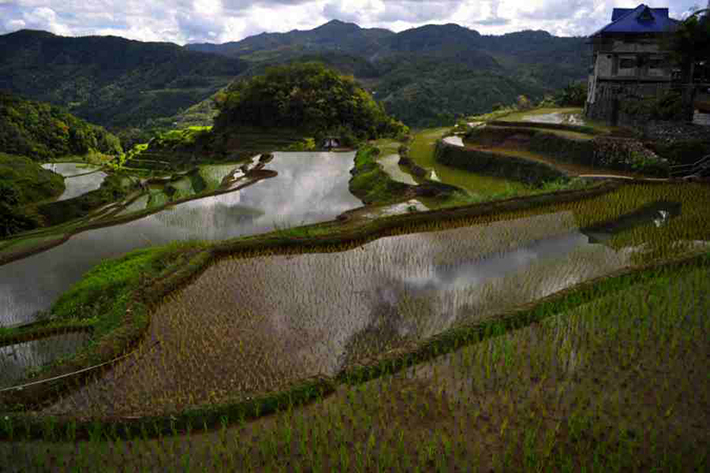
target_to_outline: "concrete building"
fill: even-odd
[[[674,76],[668,55],[663,46],[663,38],[678,26],[679,22],[670,18],[668,8],[652,8],[642,4],[633,9],[615,8],[612,14],[611,23],[589,37],[589,42],[592,46],[593,65],[589,79],[589,92],[584,114],[590,118],[604,121],[614,125],[619,122],[622,101],[660,95],[670,89]]]

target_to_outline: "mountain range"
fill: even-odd
[[[139,42],[116,37],[63,37],[41,31],[24,30],[0,36],[0,89],[32,99],[62,105],[78,116],[115,131],[131,127],[169,126],[176,122],[195,124],[206,121],[214,114],[209,97],[234,80],[259,74],[271,65],[317,61],[348,75],[352,75],[386,107],[387,111],[411,126],[449,125],[458,116],[486,112],[497,104],[512,103],[519,95],[540,98],[586,76],[585,38],[555,37],[543,31],[525,31],[498,36],[487,36],[456,24],[428,25],[397,33],[384,29],[366,29],[354,24],[334,20],[313,30],[282,33],[263,33],[237,42],[188,44],[182,47],[176,44]]]

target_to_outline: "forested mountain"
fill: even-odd
[[[575,81],[583,80],[588,66],[584,38],[559,38],[542,31],[526,31],[499,36],[484,36],[475,31],[454,24],[425,26],[395,33],[384,30],[363,29],[354,24],[333,21],[314,30],[264,34],[221,45],[208,44],[190,45],[185,47],[247,60],[253,63],[249,73],[262,70],[268,65],[318,60],[344,73],[353,75],[370,89],[392,114],[411,126],[424,126],[451,123],[456,116],[489,111],[494,105],[512,103],[519,95],[540,98]]]
[[[5,90],[28,98],[65,106],[72,113],[91,122],[110,127],[141,126],[153,119],[168,117],[212,95],[249,67],[244,61],[191,51],[171,43],[147,43],[116,37],[64,37],[41,31],[24,30],[0,36],[0,90]]]
[[[412,126],[450,124],[457,116],[488,111],[496,104],[511,104],[519,95],[540,98],[584,78],[588,67],[583,38],[560,38],[541,31],[527,31],[499,36],[487,36],[457,25],[429,25],[397,33],[382,29],[365,29],[353,24],[335,20],[312,30],[262,34],[226,44],[192,44],[182,47],[168,43],[146,43],[114,37],[67,38],[40,31],[23,30],[0,37],[0,88],[33,99],[63,105],[78,116],[111,129],[166,127],[174,124],[205,124],[215,113],[209,98],[234,80],[248,79],[264,72],[269,66],[318,61],[354,77],[398,118]]]
[[[45,103],[24,100],[8,94],[0,92],[0,153],[26,156],[36,161],[44,161],[69,155],[83,155],[87,153],[94,152],[110,155],[116,155],[122,152],[119,139],[101,127],[91,124],[72,115],[62,108]]]
[[[302,31],[297,30],[286,33],[262,33],[237,42],[230,42],[218,45],[209,43],[190,44],[185,47],[191,50],[213,53],[255,61],[278,59],[316,52],[333,51],[358,54],[368,58],[379,51],[387,38],[390,38],[396,34],[386,29],[364,29],[352,23],[334,20],[312,30]]]

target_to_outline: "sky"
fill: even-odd
[[[635,8],[641,1],[607,0],[439,0],[217,0],[0,0],[0,35],[23,29],[39,29],[65,36],[111,35],[144,41],[165,41],[180,44],[199,42],[225,43],[264,32],[287,32],[295,29],[308,30],[334,19],[356,23],[364,28],[384,28],[397,32],[427,24],[455,23],[478,31],[483,34],[501,34],[529,29],[544,30],[558,36],[587,36],[609,23],[613,7]],[[704,0],[665,0],[664,3],[648,3],[652,7],[669,7],[672,18],[683,18],[694,8],[708,7]]]

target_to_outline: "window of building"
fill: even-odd
[[[636,59],[632,58],[620,58],[619,65],[619,69],[632,69],[636,68]]]
[[[618,67],[617,74],[620,76],[632,76],[636,75],[637,63],[637,58],[629,56],[627,57],[621,56],[618,60]]]
[[[662,58],[653,57],[648,60],[648,75],[653,76],[665,76],[669,75],[669,71],[665,62]]]

